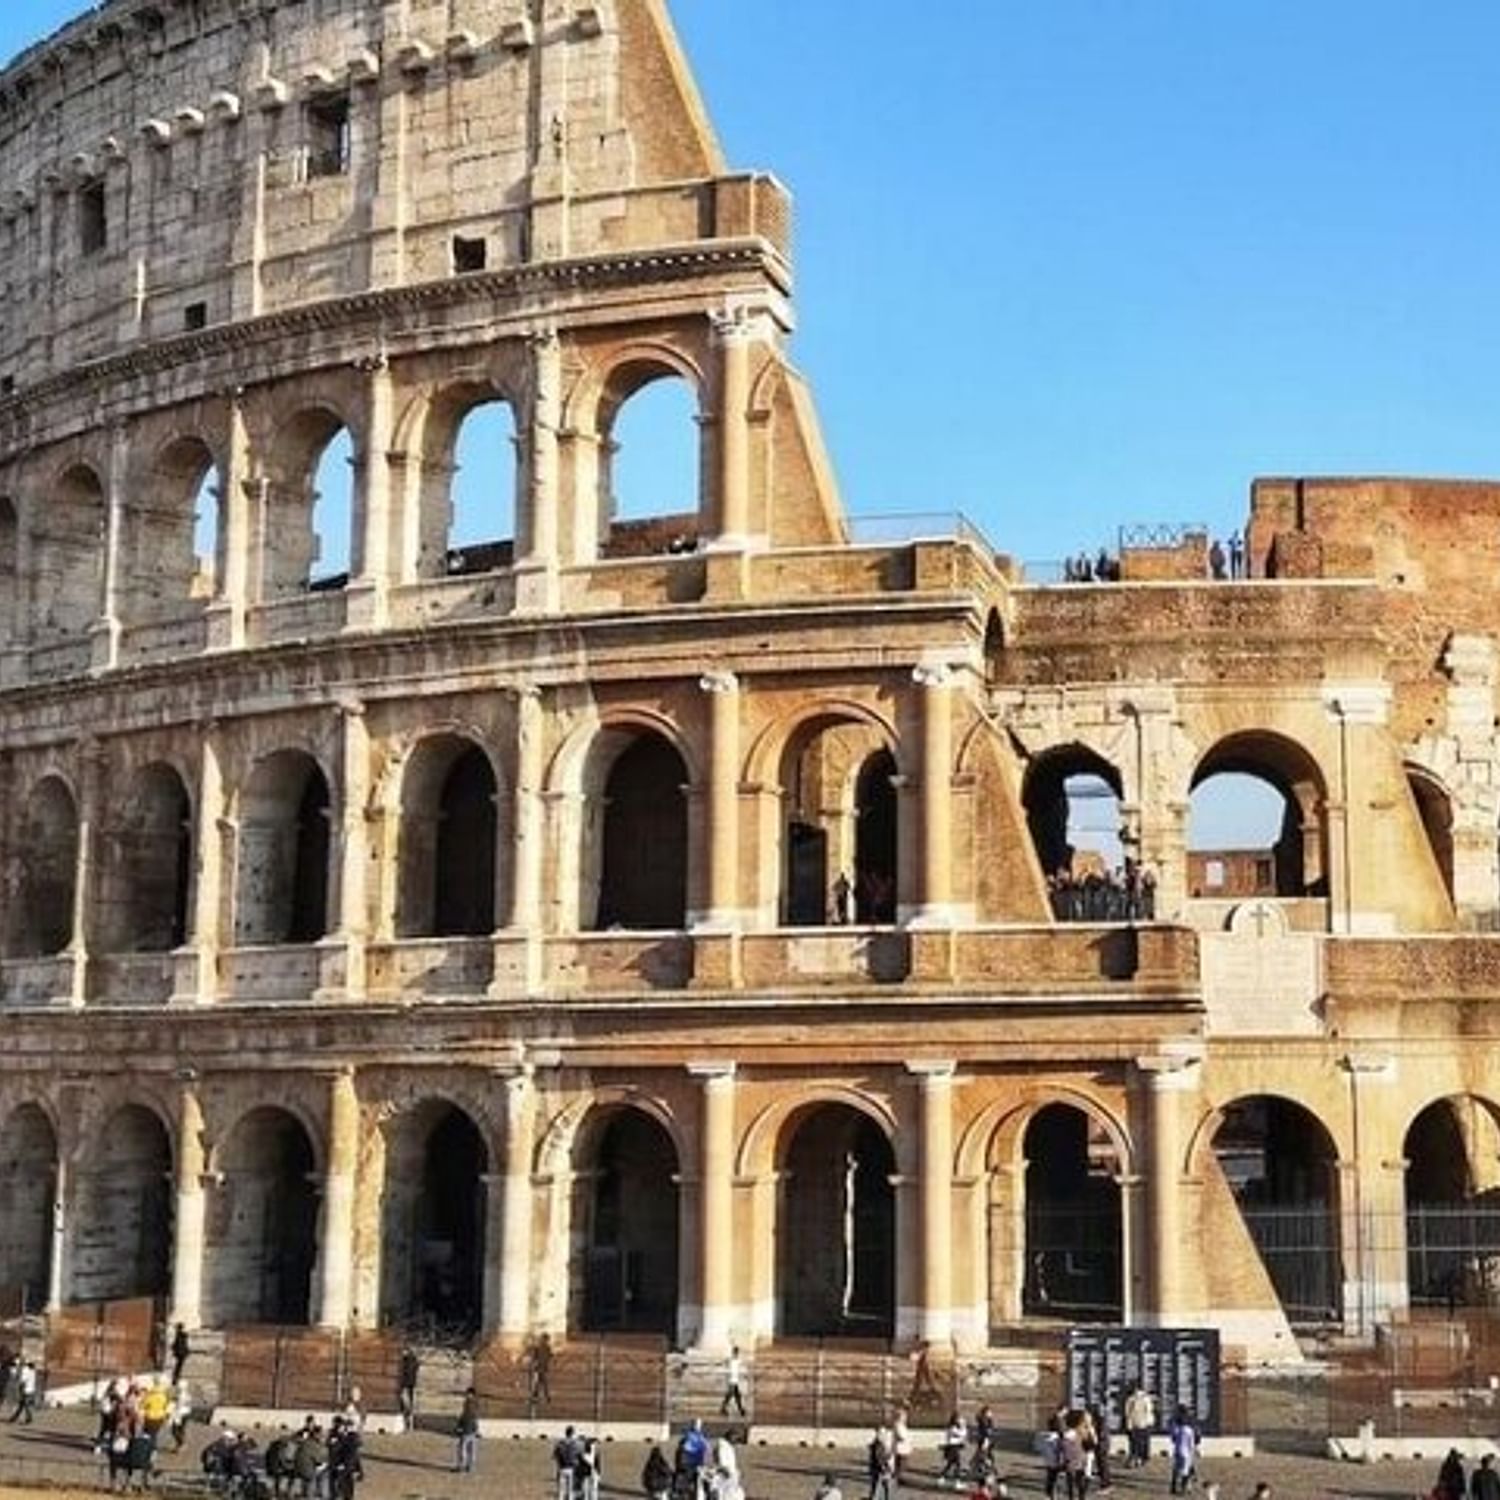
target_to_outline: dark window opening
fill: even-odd
[[[351,113],[349,96],[341,93],[328,95],[311,102],[307,107],[308,164],[307,173],[309,179],[346,175],[351,165]]]
[[[85,255],[98,254],[106,248],[108,237],[107,204],[104,182],[94,182],[86,185],[81,189],[79,197],[79,235],[81,252]]]
[[[185,307],[183,317],[185,330],[192,331],[203,329],[207,323],[207,306],[205,302],[194,302]]]
[[[487,263],[487,241],[483,238],[472,238],[461,236],[454,236],[452,243],[453,268],[455,275],[485,271]]]
[[[14,394],[16,387],[16,381],[14,376],[10,375],[0,377],[0,396],[8,396]]]

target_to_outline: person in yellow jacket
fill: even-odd
[[[152,1440],[153,1446],[157,1441],[159,1432],[166,1423],[171,1413],[171,1395],[164,1381],[158,1378],[147,1391],[141,1401],[140,1409],[142,1425],[145,1435]]]

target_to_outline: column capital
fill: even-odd
[[[1198,1087],[1201,1079],[1200,1067],[1204,1059],[1204,1050],[1200,1044],[1136,1057],[1133,1062],[1137,1072],[1144,1077],[1149,1087],[1154,1091],[1187,1090]]]
[[[952,687],[956,681],[957,673],[951,665],[944,661],[919,662],[912,668],[911,679],[916,685],[931,689]]]
[[[701,1079],[706,1086],[731,1082],[735,1079],[737,1072],[737,1063],[733,1061],[700,1061],[686,1063],[686,1070],[690,1076]]]
[[[706,673],[700,677],[698,685],[701,691],[711,695],[726,695],[736,693],[740,687],[740,681],[737,675],[731,671],[716,671]]]
[[[362,700],[346,696],[338,699],[334,705],[335,711],[340,719],[362,719],[366,713],[366,705]]]
[[[951,1083],[955,1077],[957,1064],[952,1060],[919,1059],[907,1061],[904,1066],[907,1073],[925,1084]]]
[[[1395,1058],[1390,1054],[1367,1052],[1350,1052],[1339,1058],[1338,1065],[1341,1070],[1353,1076],[1384,1082],[1395,1082],[1397,1069]]]

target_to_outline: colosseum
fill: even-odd
[[[1295,1364],[1317,1340],[1374,1341],[1500,1297],[1500,862],[1496,710],[1500,485],[1385,479],[1259,479],[1231,570],[1193,529],[1129,538],[1101,578],[1039,579],[952,517],[873,537],[847,517],[808,388],[791,362],[790,197],[774,176],[728,167],[661,0],[106,0],[0,73],[0,1010],[0,1281],[9,1311],[44,1317],[57,1364],[69,1331],[143,1305],[210,1351],[269,1327],[327,1341],[428,1336],[499,1351],[615,1336],[693,1360],[873,1346],[978,1362],[1076,1324],[1212,1329],[1245,1361]],[[611,475],[620,413],[659,380],[691,392],[699,503],[689,514],[620,516]],[[514,423],[514,464],[482,542],[455,534],[455,449],[472,414],[500,406]],[[1210,781],[1257,782],[1281,811],[1256,847],[1207,849],[1192,831],[1201,791]],[[1083,799],[1118,843],[1117,873],[1074,844]],[[351,455],[348,515],[331,515],[320,467],[332,450]]]

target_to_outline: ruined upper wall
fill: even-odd
[[[785,196],[767,179],[729,179],[661,0],[219,0],[117,0],[82,17],[0,73],[0,380],[21,388],[53,372],[143,341],[284,309],[301,302],[541,260],[758,233],[785,242]]]

